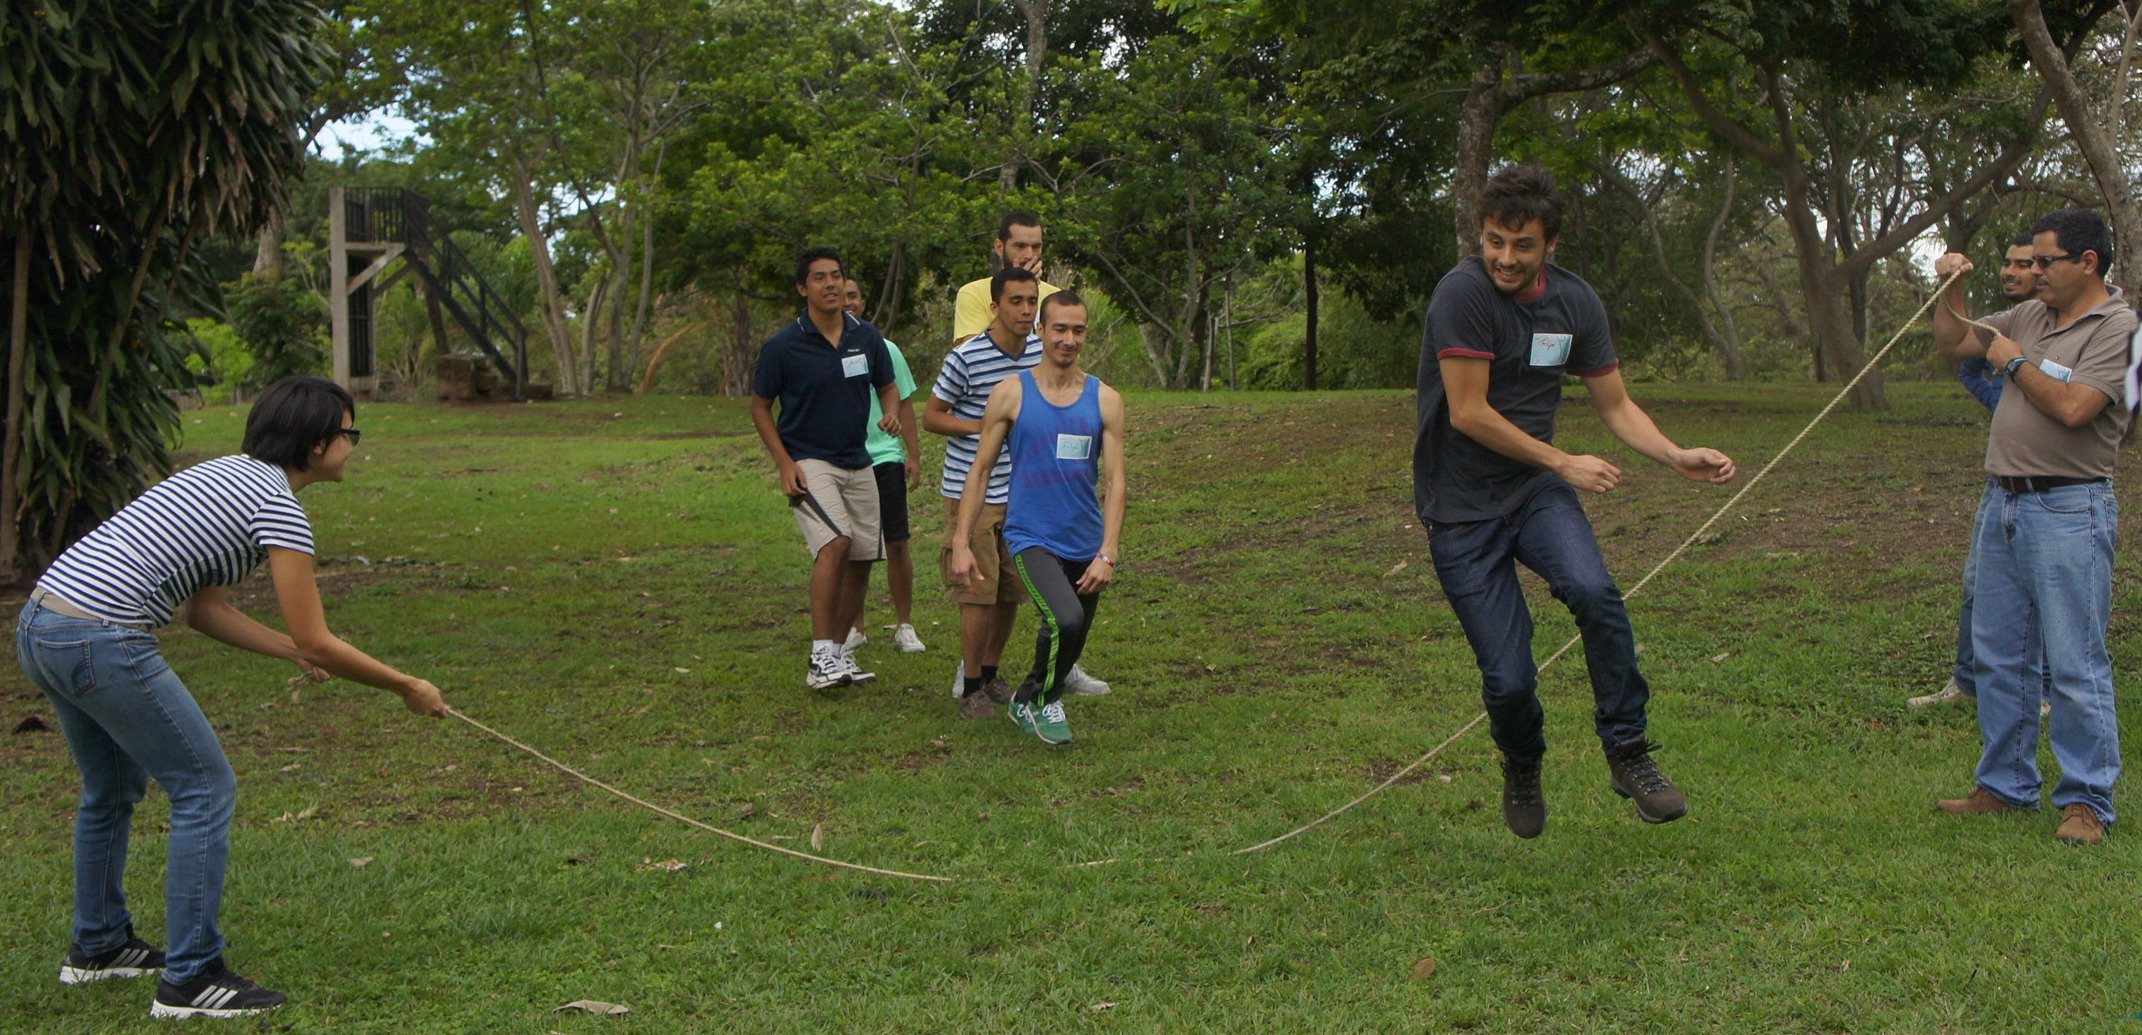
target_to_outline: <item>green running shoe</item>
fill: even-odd
[[[1038,718],[1038,710],[1033,704],[1014,701],[1008,707],[1008,715],[1021,732],[1038,736],[1037,724]]]
[[[1031,731],[1043,742],[1054,745],[1069,744],[1073,739],[1061,701],[1047,703],[1039,711]]]

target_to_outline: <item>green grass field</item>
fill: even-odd
[[[863,652],[879,683],[828,694],[804,690],[806,559],[740,402],[647,397],[513,407],[365,406],[350,481],[308,489],[331,625],[355,643],[444,687],[457,708],[628,790],[745,835],[871,865],[963,878],[940,886],[841,872],[748,848],[617,802],[453,721],[418,721],[384,693],[337,682],[289,694],[289,667],[170,630],[166,651],[218,726],[242,778],[224,926],[234,967],[291,996],[291,1007],[238,1030],[353,1033],[820,1032],[2065,1032],[2142,1030],[2141,841],[2124,826],[2092,850],[2055,843],[2056,816],[1945,818],[1930,804],[1968,790],[1978,734],[1969,710],[1913,714],[1901,702],[1944,680],[1985,417],[1955,385],[1893,385],[1893,412],[1835,416],[1709,537],[1631,601],[1665,767],[1691,795],[1690,819],[1650,828],[1607,789],[1578,655],[1547,671],[1549,831],[1527,843],[1501,828],[1494,751],[1477,729],[1408,781],[1317,831],[1255,856],[1233,856],[1368,789],[1478,714],[1477,674],[1433,576],[1409,501],[1409,395],[1138,395],[1131,398],[1131,514],[1123,578],[1105,599],[1085,663],[1115,694],[1070,702],[1077,744],[1052,750],[1001,722],[961,722],[947,693],[958,645],[933,565],[942,510],[921,496],[917,620],[930,651],[902,656],[883,635]],[[73,771],[57,733],[0,735],[0,941],[8,946],[0,1032],[133,1032],[147,1023],[148,981],[65,988],[53,979],[68,930]],[[1590,508],[1611,566],[1629,586],[1727,497],[1630,457],[1579,403],[1565,410],[1563,445],[1616,457],[1631,475]],[[1638,387],[1670,436],[1727,450],[1752,474],[1827,400],[1818,387]],[[154,794],[138,816],[130,887],[144,934],[162,937],[163,801]],[[2113,656],[2123,676],[2137,671],[2135,557],[2127,550],[2116,589]],[[186,415],[189,459],[235,450],[243,414],[218,408]],[[50,714],[12,664],[0,676],[0,719]],[[1573,628],[1532,580],[1544,658]],[[620,1018],[551,1011],[581,998],[629,1005]],[[237,593],[241,607],[272,617],[273,599],[259,576]],[[2138,735],[2132,679],[2122,687],[2129,738]],[[1028,659],[1029,614],[1008,660]]]

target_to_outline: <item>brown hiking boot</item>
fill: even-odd
[[[2075,844],[2095,844],[2102,841],[2105,828],[2093,808],[2085,803],[2076,802],[2064,807],[2064,818],[2056,832],[2056,838],[2063,842]]]
[[[1610,787],[1616,793],[1633,801],[1642,821],[1653,824],[1665,823],[1685,816],[1688,810],[1685,797],[1659,769],[1649,756],[1658,747],[1641,739],[1618,745],[1607,752],[1607,759],[1610,769]]]
[[[1002,705],[1007,705],[1013,700],[1014,694],[1013,687],[1000,676],[986,680],[982,689],[982,694],[995,704]]]
[[[958,706],[960,718],[974,720],[993,718],[997,713],[997,706],[985,691],[977,691],[959,698]]]
[[[1940,811],[1952,814],[1977,814],[2016,811],[2030,811],[2003,802],[1982,786],[1975,786],[1966,798],[1958,799],[1945,799],[1937,801],[1936,806]]]

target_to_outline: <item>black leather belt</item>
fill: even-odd
[[[2031,494],[2062,487],[2103,483],[2108,480],[2102,477],[2042,476],[1995,476],[1995,481],[2001,489],[2010,493]]]

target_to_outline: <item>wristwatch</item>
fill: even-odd
[[[2028,361],[2026,356],[2017,356],[2004,365],[2003,370],[2003,375],[2012,379],[2022,365]]]

